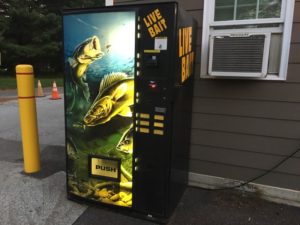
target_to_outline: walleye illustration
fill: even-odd
[[[68,59],[69,64],[71,68],[71,77],[75,85],[75,89],[77,90],[78,86],[83,92],[83,94],[87,101],[88,101],[90,95],[88,86],[85,80],[86,79],[85,77],[88,66],[96,60],[100,59],[104,56],[104,52],[101,51],[101,47],[99,38],[97,36],[93,36],[93,37],[87,39],[76,47],[75,51],[73,53],[72,57]]]
[[[119,142],[116,147],[116,150],[126,153],[128,153],[132,154],[133,152],[133,125],[131,125],[129,129],[125,131],[119,141]]]
[[[127,76],[127,74],[120,72],[112,73],[104,77],[101,82],[98,95],[90,108],[84,118],[84,124],[87,126],[94,126],[105,123],[111,120],[114,116],[119,115],[125,117],[132,117],[132,112],[131,108],[134,102],[134,79]]]

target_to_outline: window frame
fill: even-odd
[[[239,78],[259,80],[286,80],[288,66],[290,46],[291,36],[293,21],[294,10],[295,0],[282,0],[281,17],[277,18],[250,19],[240,20],[214,21],[215,7],[215,0],[204,0],[202,35],[201,60],[200,78],[216,79],[221,78],[232,78],[221,76],[223,77],[212,76],[208,74],[209,53],[210,49],[209,48],[210,35],[217,31],[212,28],[215,27],[225,26],[244,25],[254,25],[265,24],[272,24],[276,23],[281,24],[283,37],[282,40],[282,46],[280,63],[279,68],[279,74],[277,75],[268,74],[266,77],[259,78],[255,78],[231,77],[235,79]],[[278,27],[268,27],[264,29],[273,30],[278,33]],[[237,29],[225,29],[221,31],[239,30]],[[252,32],[253,31],[260,28],[251,28]]]

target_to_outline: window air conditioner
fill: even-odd
[[[227,34],[221,33],[223,34],[214,34],[210,36],[209,66],[209,76],[236,77],[264,77],[267,75],[268,67],[270,44],[270,33],[225,33]]]

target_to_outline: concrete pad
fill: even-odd
[[[89,207],[78,219],[73,225],[101,225],[99,224],[110,225],[154,225],[158,223],[156,223],[129,216],[122,213],[117,213],[117,210],[109,210],[108,208],[102,207]]]
[[[1,183],[0,184],[0,224],[3,225],[56,225],[64,225],[73,224],[79,215],[83,213],[86,208],[86,206],[67,200],[66,195],[66,177],[65,172],[59,172],[51,176],[41,180],[22,175],[20,171],[24,170],[20,164],[0,161],[0,168],[1,171],[0,176]]]

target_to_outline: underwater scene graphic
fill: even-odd
[[[109,204],[127,207],[132,207],[132,176],[133,130],[134,79],[135,47],[135,12],[105,12],[101,13],[71,14],[64,16],[64,36],[65,84],[65,96],[67,167],[68,192],[80,197]]]

